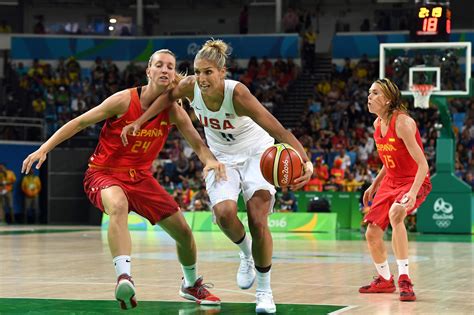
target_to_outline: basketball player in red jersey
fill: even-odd
[[[369,250],[379,275],[370,285],[364,286],[359,289],[359,293],[393,293],[396,289],[393,278],[390,273],[387,258],[387,253],[382,236],[389,223],[392,227],[392,246],[397,262],[399,274],[398,282],[401,301],[412,301],[416,299],[409,273],[408,262],[408,242],[406,229],[404,223],[404,218],[420,206],[431,190],[428,164],[424,154],[420,135],[415,122],[407,113],[405,106],[401,102],[401,95],[397,86],[387,78],[374,81],[369,90],[368,101],[368,111],[377,115],[374,125],[375,130],[374,137],[379,155],[383,163],[383,167],[370,187],[364,192],[363,199],[365,207],[370,204],[370,211],[364,216],[364,221],[368,223],[366,234]]]
[[[220,179],[225,178],[225,166],[217,161],[200,137],[184,110],[174,102],[169,108],[145,123],[139,133],[131,138],[129,145],[124,148],[121,142],[120,135],[122,128],[139,117],[161,93],[178,83],[180,78],[175,71],[176,62],[174,54],[167,49],[157,50],[150,58],[146,72],[148,79],[148,85],[121,91],[109,97],[101,104],[69,122],[62,127],[36,151],[29,155],[23,162],[22,172],[27,174],[35,161],[37,169],[42,165],[50,151],[62,142],[89,126],[106,119],[99,138],[99,142],[94,153],[89,160],[89,167],[85,174],[84,185],[85,191],[93,204],[110,216],[108,235],[109,246],[118,279],[115,294],[123,309],[134,308],[137,304],[135,297],[135,287],[131,275],[131,240],[128,228],[128,212],[133,211],[148,219],[153,224],[158,224],[176,241],[178,257],[185,277],[179,294],[183,297],[204,304],[220,304],[219,298],[211,294],[196,273],[196,248],[194,239],[190,229],[173,198],[163,189],[153,177],[150,170],[152,162],[163,147],[169,132],[171,124],[175,124],[205,165],[204,172],[213,171]]]

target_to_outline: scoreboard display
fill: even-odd
[[[447,2],[442,4],[417,4],[415,8],[415,13],[412,20],[411,32],[411,38],[416,41],[447,41],[451,32],[451,11]]]

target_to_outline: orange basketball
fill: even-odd
[[[297,151],[289,145],[285,143],[276,144],[265,150],[261,157],[260,164],[260,168],[263,176],[269,183],[277,187],[281,187],[290,186],[294,180],[302,175],[303,167],[302,159]]]

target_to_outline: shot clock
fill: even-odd
[[[424,4],[418,3],[415,7],[411,28],[411,39],[417,41],[448,41],[451,30],[451,11],[449,7],[449,2],[445,2],[436,4],[436,2],[430,2],[430,4]]]

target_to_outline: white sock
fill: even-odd
[[[409,275],[409,268],[408,259],[404,259],[398,260],[397,258],[397,262],[398,268],[399,276],[403,274],[406,274],[408,277]]]
[[[257,286],[256,290],[259,291],[271,291],[271,285],[270,287],[271,277],[271,270],[267,271],[269,272],[262,273],[257,270],[256,272],[257,276]]]
[[[385,280],[389,280],[391,277],[388,261],[387,263],[387,260],[380,264],[374,263],[376,267],[378,274],[382,276]]]
[[[126,255],[121,255],[113,258],[113,261],[117,277],[124,273],[128,275],[131,275],[131,257]]]
[[[192,265],[188,266],[181,265],[181,266],[183,272],[185,284],[185,287],[193,287],[197,279],[196,263]]]
[[[239,244],[237,244],[246,257],[251,257],[252,255],[252,242],[250,238],[246,232],[244,238]]]

